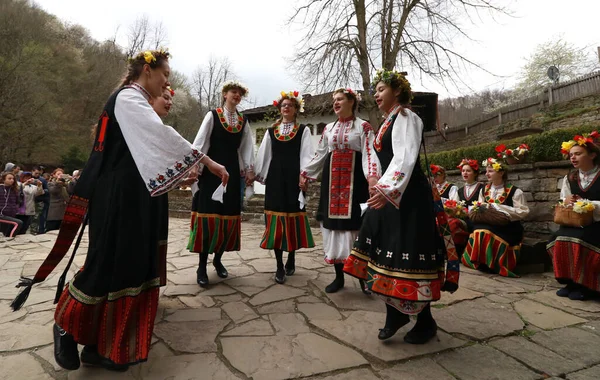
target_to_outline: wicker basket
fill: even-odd
[[[593,212],[579,213],[575,212],[572,208],[556,205],[555,208],[554,219],[554,223],[564,226],[577,227],[584,227],[593,223]]]
[[[480,207],[476,210],[472,210],[469,214],[469,217],[473,223],[480,223],[494,225],[507,225],[510,221],[509,216],[504,213],[497,210],[491,207]]]

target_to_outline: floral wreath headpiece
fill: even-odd
[[[470,166],[474,171],[478,172],[479,170],[479,165],[477,161],[478,160],[472,159],[463,158],[462,160],[457,167],[460,170],[462,170],[462,167],[466,165]]]
[[[357,102],[361,102],[362,101],[362,97],[361,94],[354,90],[348,87],[349,88],[340,88],[333,92],[335,93],[342,92],[345,94],[349,94],[355,97],[355,98]]]
[[[175,95],[175,91],[169,86],[168,85],[166,89],[169,91],[169,92],[172,97]]]
[[[433,164],[430,164],[430,169],[433,175],[444,174],[446,169],[441,166]]]
[[[374,93],[376,87],[379,82],[382,82],[390,86],[393,80],[399,81],[399,88],[401,91],[401,93],[405,93],[409,94],[408,103],[412,102],[413,98],[410,82],[406,78],[406,72],[399,72],[395,70],[378,69],[371,83],[371,89]]]
[[[568,156],[571,148],[576,145],[583,146],[587,146],[587,144],[594,144],[594,140],[599,139],[600,135],[598,131],[594,131],[588,134],[575,135],[572,140],[566,141],[561,144],[561,152],[564,156]]]
[[[166,48],[160,48],[157,50],[148,50],[140,52],[135,56],[128,59],[129,63],[132,63],[136,61],[141,60],[145,61],[147,64],[152,65],[157,62],[157,57],[163,57],[169,59],[171,55]]]
[[[484,167],[492,167],[494,171],[498,172],[500,171],[504,171],[506,170],[506,166],[507,164],[496,159],[491,157],[490,157],[482,161],[481,165]]]
[[[247,96],[249,92],[248,88],[241,83],[241,82],[235,80],[231,80],[224,83],[222,89],[222,93],[225,93],[233,89],[238,89],[240,90],[242,94],[241,93],[242,98]]]
[[[273,102],[273,106],[278,107],[280,106],[280,102],[283,102],[284,99],[292,99],[296,100],[299,106],[298,112],[303,114],[304,110],[304,99],[300,96],[298,91],[290,91],[286,93],[285,91],[281,91],[280,96],[281,96],[279,100],[274,100]]]

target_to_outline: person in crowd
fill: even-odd
[[[85,218],[89,218],[89,246],[84,267],[60,294],[55,314],[54,337],[54,357],[61,367],[70,370],[78,369],[81,363],[117,371],[125,371],[130,365],[147,360],[153,336],[154,322],[158,306],[159,286],[166,284],[166,242],[160,238],[168,223],[168,203],[167,192],[178,187],[181,182],[196,179],[199,162],[226,184],[229,176],[225,168],[198,150],[172,128],[164,125],[149,103],[150,98],[159,96],[169,84],[169,53],[163,50],[152,50],[138,53],[128,62],[128,72],[120,87],[110,97],[99,120],[93,149],[69,203],[56,243],[44,265],[38,271],[33,279],[23,279],[19,285],[26,287],[12,303],[14,310],[22,306],[34,283],[42,282],[66,253]],[[80,359],[77,344],[84,345]]]
[[[0,224],[3,233],[8,236],[13,236],[18,234],[23,224],[21,220],[16,217],[19,204],[19,188],[15,176],[12,172],[12,168],[9,168],[10,171],[2,173],[0,177],[0,221],[5,221],[8,226],[4,223]]]
[[[385,326],[379,331],[378,339],[384,340],[392,337],[399,329],[410,321],[409,315],[417,315],[417,323],[404,337],[405,341],[412,344],[425,344],[437,334],[437,325],[431,313],[430,301],[440,300],[444,271],[444,257],[440,250],[440,239],[436,227],[432,189],[428,179],[421,168],[419,154],[424,127],[421,118],[407,107],[412,98],[411,86],[404,74],[394,71],[378,70],[372,83],[375,91],[375,99],[380,110],[384,112],[385,118],[375,137],[374,148],[381,164],[383,175],[374,187],[374,191],[367,202],[368,208],[350,256],[345,262],[344,271],[349,274],[365,281],[370,290],[384,299],[387,310]]]
[[[598,146],[599,133],[595,131],[587,135],[577,135],[571,141],[563,142],[561,151],[570,161],[573,166],[573,170],[563,178],[560,196],[563,204],[572,206],[573,208],[580,207],[584,199],[589,200],[593,207],[591,224],[581,227],[561,226],[555,234],[555,239],[547,245],[547,250],[552,258],[555,277],[559,283],[565,286],[557,291],[558,297],[567,297],[572,300],[583,300],[600,297],[600,181],[597,181],[600,176],[600,150]]]
[[[214,253],[212,264],[220,278],[228,278],[228,272],[221,261],[224,251],[240,251],[241,235],[241,205],[240,198],[241,178],[245,175],[247,184],[252,184],[254,180],[254,144],[251,129],[246,117],[236,109],[243,97],[248,95],[248,89],[239,82],[231,81],[224,84],[221,92],[224,105],[207,113],[194,140],[194,145],[214,159],[223,164],[231,175],[227,189],[221,186],[221,181],[219,177],[201,170],[197,183],[193,187],[193,194],[191,227],[188,250],[199,253],[199,266],[197,272],[197,282],[202,288],[209,285],[207,270],[208,255]],[[240,156],[244,167],[240,166]]]
[[[518,277],[514,272],[520,253],[524,230],[521,222],[528,216],[529,210],[523,191],[515,186],[507,182],[507,176],[508,164],[499,159],[488,158],[481,165],[486,168],[486,175],[488,182],[480,192],[478,200],[483,208],[492,208],[504,215],[503,222],[497,219],[481,221],[473,221],[473,231],[470,235],[468,243],[462,258],[462,262],[465,266],[482,271],[498,274],[507,277]]]
[[[63,219],[67,203],[69,199],[69,195],[67,191],[68,181],[68,176],[64,176],[64,169],[57,168],[52,173],[50,182],[48,182],[48,188],[50,196],[50,203],[46,225],[46,232],[59,229]]]
[[[32,172],[32,177],[37,180],[42,184],[43,194],[38,196],[35,198],[36,206],[36,215],[34,219],[37,225],[37,233],[41,234],[45,233],[46,229],[46,224],[50,201],[50,197],[48,187],[48,183],[47,179],[43,175],[43,170],[41,166],[34,166]]]
[[[311,133],[309,128],[297,122],[298,113],[303,112],[303,106],[304,102],[297,91],[282,92],[278,100],[274,101],[274,105],[279,109],[281,116],[268,130],[265,134],[256,159],[256,168],[257,180],[266,185],[265,192],[265,204],[264,209],[266,226],[260,245],[264,249],[274,250],[276,259],[276,268],[275,281],[282,285],[286,279],[286,274],[291,277],[295,272],[295,253],[298,249],[314,247],[314,243],[305,209],[305,198],[304,193],[300,188],[299,180],[301,167],[305,166],[314,154],[314,149],[311,139]],[[289,252],[285,268],[283,261],[283,251]]]
[[[44,193],[41,181],[34,179],[31,172],[22,172],[20,179],[20,194],[22,194],[22,198],[19,210],[17,213],[17,218],[21,220],[23,223],[19,233],[23,234],[27,233],[32,220],[35,214],[35,197],[43,194]]]
[[[442,166],[431,164],[430,169],[433,175],[433,178],[443,202],[449,199],[455,200],[459,200],[458,193],[458,187],[455,185],[448,182],[447,181],[446,169]]]
[[[323,131],[315,155],[303,169],[300,180],[301,187],[306,187],[306,181],[315,181],[322,172],[320,198],[317,219],[320,223],[323,239],[323,246],[325,254],[325,262],[334,266],[336,277],[324,290],[328,293],[334,293],[344,287],[344,264],[352,248],[362,221],[361,204],[365,203],[369,197],[369,188],[373,189],[381,175],[380,163],[373,149],[374,134],[370,124],[356,116],[361,95],[349,88],[342,88],[333,92],[333,109],[337,117],[336,121],[327,125]],[[363,291],[368,291],[362,278],[360,282]]]

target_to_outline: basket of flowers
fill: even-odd
[[[454,200],[450,199],[444,202],[444,210],[448,216],[461,219],[466,219],[467,215],[467,210],[466,205],[464,201],[460,201],[458,202]]]
[[[584,227],[593,223],[593,212],[595,208],[594,204],[590,201],[586,199],[579,199],[571,204],[565,204],[561,201],[555,206],[554,219],[554,223],[564,226],[577,227]]]
[[[500,211],[499,211],[485,203],[476,201],[474,201],[471,206],[468,215],[472,222],[476,223],[480,223],[494,225],[505,225],[509,223],[510,219],[508,215]]]

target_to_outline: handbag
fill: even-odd
[[[556,205],[554,215],[554,223],[558,224],[562,226],[579,227],[584,227],[589,225],[593,223],[593,212],[579,213],[575,212],[572,208],[563,207],[559,205]]]

